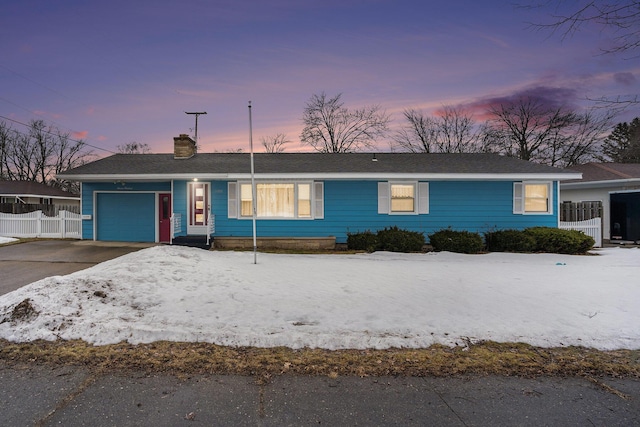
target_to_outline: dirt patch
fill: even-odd
[[[30,298],[27,298],[15,306],[11,312],[10,321],[15,322],[21,321],[23,322],[27,322],[34,318],[38,316],[39,312],[35,309],[31,302]]]

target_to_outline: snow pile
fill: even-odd
[[[427,347],[435,343],[454,346],[469,340],[492,340],[502,342],[524,342],[543,347],[577,345],[605,349],[640,349],[640,249],[613,248],[595,251],[599,256],[574,256],[550,254],[507,254],[467,255],[448,253],[412,254],[381,253],[346,255],[302,255],[258,254],[258,264],[254,266],[252,252],[220,252],[172,246],[158,246],[133,253],[67,276],[50,277],[0,297],[0,337],[15,341],[81,339],[98,345],[121,342],[143,343],[161,340],[210,342],[229,346],[351,348]]]
[[[12,242],[19,240],[14,238],[8,237],[6,237],[0,236],[0,245]]]

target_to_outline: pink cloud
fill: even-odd
[[[75,139],[86,139],[88,135],[88,131],[75,131],[71,134],[74,138]]]

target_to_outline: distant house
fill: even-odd
[[[605,240],[616,241],[640,241],[640,163],[590,163],[569,168],[573,171],[581,173],[583,178],[579,179],[566,181],[561,184],[561,201],[568,202],[600,201],[603,205],[603,236]]]
[[[73,206],[77,208],[80,206],[80,196],[40,183],[31,181],[3,181],[0,181],[0,204],[3,205],[3,211],[9,210],[11,205],[33,205],[35,209],[37,205],[44,206]]]
[[[512,228],[521,229],[532,226],[558,227],[559,181],[582,177],[578,173],[492,154],[358,153],[338,154],[307,153],[257,153],[255,159],[257,234],[260,238],[309,240],[322,239],[344,244],[349,233],[395,226],[428,234],[447,227],[459,230],[484,231]],[[194,141],[185,134],[174,138],[174,154],[116,154],[65,172],[58,177],[82,183],[83,239],[168,242],[172,239],[170,218],[174,218],[175,236],[212,236],[217,246],[229,241],[250,241],[252,234],[252,191],[249,153],[197,153]]]

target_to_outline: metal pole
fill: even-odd
[[[252,135],[252,119],[251,100],[248,104],[249,116],[249,129],[250,151],[251,171],[252,203],[252,215],[253,237],[253,242],[254,264],[257,264],[257,234],[256,230],[257,204],[256,188],[254,174],[254,157]]]
[[[195,137],[196,145],[198,142],[198,116],[200,115],[207,114],[207,112],[185,112],[186,114],[191,115],[195,115]]]

